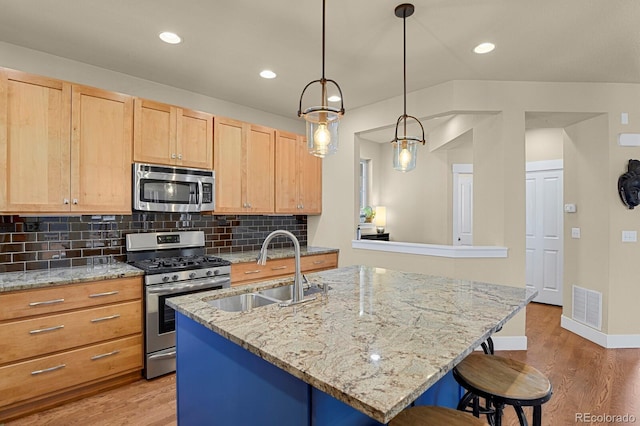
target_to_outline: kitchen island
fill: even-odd
[[[267,281],[247,288],[235,288],[173,298],[168,303],[177,310],[177,363],[178,420],[183,426],[207,421],[212,424],[370,425],[385,424],[412,402],[435,403],[442,399],[445,406],[459,397],[459,390],[450,378],[451,369],[532,300],[536,293],[526,289],[362,266],[350,266],[306,275],[311,285],[330,286],[326,294],[320,293],[315,301],[283,308],[273,304],[241,312],[228,312],[212,307],[211,300],[236,294],[289,284],[291,279]]]

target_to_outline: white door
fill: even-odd
[[[471,164],[453,164],[453,245],[473,245],[473,169]]]
[[[533,301],[562,306],[563,255],[563,173],[561,160],[550,162],[536,162],[527,164],[526,183],[526,283],[527,287],[537,289],[538,295]]]

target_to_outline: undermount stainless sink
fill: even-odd
[[[259,291],[257,293],[265,296],[278,299],[284,301],[291,300],[293,297],[293,284],[287,285]],[[305,297],[311,295],[323,292],[323,289],[316,286],[309,286],[305,285],[303,288],[303,293]]]
[[[285,303],[290,302],[293,298],[293,284],[262,290],[252,293],[241,294],[208,301],[207,303],[218,309],[229,312],[243,312],[251,309],[269,305],[275,303]],[[315,286],[304,287],[304,297],[322,292],[322,288]]]
[[[207,303],[214,307],[224,311],[233,312],[243,312],[255,308],[281,302],[282,300],[277,299],[264,295],[256,293],[246,293],[208,301]]]

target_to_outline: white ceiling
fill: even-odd
[[[0,41],[45,52],[289,117],[296,117],[300,93],[304,86],[321,75],[321,0],[180,0],[0,0]],[[640,0],[414,0],[415,14],[407,20],[407,89],[413,91],[454,79],[601,82],[640,82]],[[383,0],[327,0],[326,77],[336,80],[343,90],[345,109],[351,109],[402,94],[402,20],[394,16],[395,2]],[[157,36],[163,30],[177,31],[183,38],[183,44],[173,46],[160,42]],[[487,55],[472,54],[472,48],[481,41],[493,41],[498,47]],[[265,67],[278,73],[276,80],[264,80],[257,75]]]

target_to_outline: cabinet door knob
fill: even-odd
[[[176,154],[171,154],[171,158],[174,159],[176,159]]]
[[[65,198],[63,201],[64,204],[66,205],[70,204],[70,203],[69,199]]]
[[[76,205],[78,204],[78,199],[73,199],[73,204]]]
[[[182,160],[182,154],[178,154],[178,159]]]

